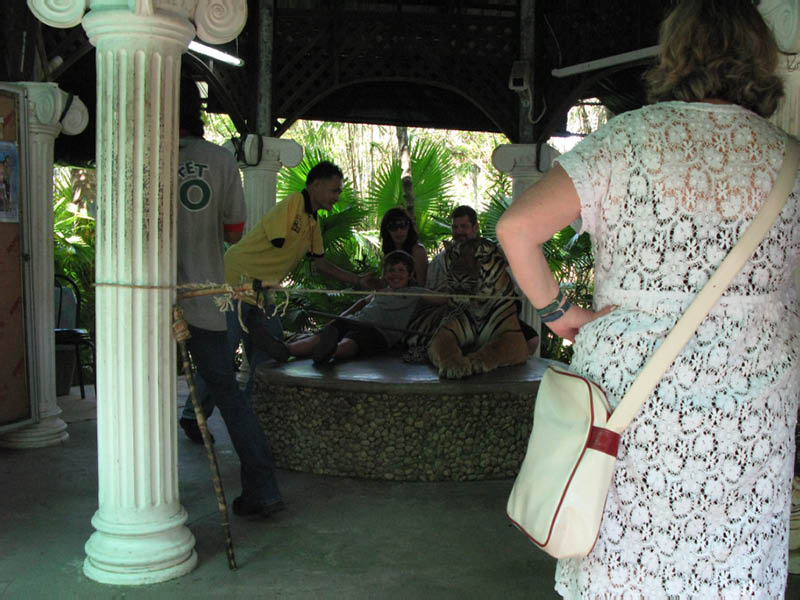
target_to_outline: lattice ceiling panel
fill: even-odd
[[[275,118],[287,120],[275,128],[278,134],[295,120],[325,110],[325,101],[332,101],[333,91],[352,88],[351,115],[341,115],[342,121],[359,112],[386,123],[400,124],[404,117],[395,110],[410,98],[398,98],[397,93],[420,95],[422,88],[455,102],[449,109],[464,129],[489,127],[515,137],[518,97],[508,90],[507,82],[512,62],[518,58],[518,35],[516,18],[508,19],[431,14],[423,15],[329,12],[323,15],[287,11],[276,15],[274,50],[273,104]],[[386,85],[386,97],[366,107],[367,95],[358,91],[375,84]],[[414,110],[426,122],[435,121],[441,106],[430,107],[426,116],[424,106],[416,106]]]

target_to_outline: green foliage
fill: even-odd
[[[456,168],[451,155],[443,144],[424,139],[414,139],[410,143],[411,172],[413,181],[414,209],[420,242],[430,251],[438,251],[441,240],[450,236],[449,215],[453,207],[452,187],[456,172]],[[394,156],[383,164],[369,184],[364,201],[365,208],[369,211],[375,231],[379,230],[380,220],[388,209],[395,207],[404,207],[404,202],[401,177],[402,171],[399,157]]]
[[[556,279],[564,289],[568,290],[571,301],[580,306],[590,309],[593,295],[593,259],[590,240],[587,232],[579,236],[570,225],[555,234],[552,239],[544,244],[543,249],[545,257]]]
[[[67,275],[77,283],[81,293],[84,305],[82,309],[80,327],[90,329],[94,328],[94,296],[95,220],[83,212],[76,201],[71,170],[67,169],[56,169],[54,173],[53,200],[54,226],[54,273]]]
[[[226,114],[210,113],[202,111],[201,116],[204,126],[204,138],[216,144],[222,145],[226,140],[240,136],[230,116]]]
[[[510,205],[512,200],[511,196],[501,191],[492,196],[486,210],[478,215],[480,226],[481,235],[492,240],[496,240],[496,225],[502,215]]]

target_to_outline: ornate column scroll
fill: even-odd
[[[38,18],[51,26],[68,27],[81,22],[97,52],[97,190],[98,204],[96,266],[97,362],[98,424],[99,507],[91,522],[96,530],[86,544],[85,575],[97,581],[114,584],[151,584],[186,574],[196,566],[195,539],[184,524],[188,516],[179,501],[177,479],[175,349],[171,334],[171,309],[176,279],[175,242],[175,176],[177,169],[178,100],[181,57],[197,30],[201,38],[213,44],[231,40],[242,29],[246,16],[246,0],[28,0],[29,5]]]
[[[782,52],[792,54],[800,52],[800,3],[796,0],[761,0],[757,8],[772,30],[778,45]]]
[[[73,98],[63,119],[69,96],[54,83],[19,83],[28,90],[29,107],[31,192],[27,218],[30,223],[31,271],[33,279],[31,297],[25,300],[33,317],[33,339],[28,340],[28,354],[34,356],[29,366],[34,369],[31,394],[38,407],[40,419],[38,423],[7,434],[0,441],[0,446],[16,448],[29,448],[51,446],[69,439],[66,423],[60,418],[61,411],[56,402],[54,317],[53,302],[54,279],[53,234],[53,170],[55,138],[62,132],[71,135],[81,133],[88,123],[87,107],[77,98]]]

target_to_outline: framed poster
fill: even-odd
[[[17,147],[15,143],[0,140],[0,222],[19,222],[19,159]]]
[[[39,416],[31,391],[36,384],[31,378],[33,362],[37,359],[28,352],[28,340],[32,339],[33,323],[26,299],[32,297],[32,276],[29,258],[31,251],[28,244],[31,223],[26,223],[25,215],[28,190],[27,145],[27,96],[24,87],[3,83],[0,87],[0,358],[0,432],[4,432],[36,422]]]

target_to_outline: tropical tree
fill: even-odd
[[[414,199],[414,210],[420,242],[430,251],[436,250],[441,240],[450,235],[449,216],[453,206],[452,187],[455,172],[455,168],[451,155],[442,144],[418,138],[410,142],[410,157]],[[363,203],[370,216],[374,231],[378,231],[381,218],[386,211],[394,207],[404,207],[402,180],[402,168],[399,156],[393,156],[379,168],[367,189]]]

